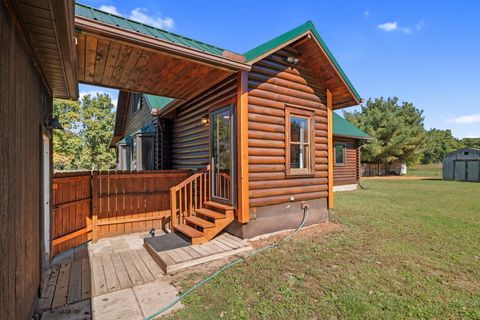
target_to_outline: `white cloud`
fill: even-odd
[[[363,14],[365,17],[369,17],[370,15],[370,14],[369,10],[365,10],[363,13]]]
[[[83,91],[79,93],[79,100],[82,100],[84,96],[89,95],[93,98],[97,96],[97,94],[106,94],[110,96],[112,98],[112,94],[109,93],[101,90],[90,90],[86,91]],[[116,108],[118,101],[118,99],[110,99],[114,107]]]
[[[480,123],[480,112],[479,114],[475,114],[462,116],[456,117],[448,121],[458,124],[463,124]]]
[[[423,28],[425,24],[424,21],[421,21],[417,23],[414,27],[415,31],[421,31]]]
[[[377,27],[382,30],[386,32],[398,31],[403,33],[406,34],[412,34],[413,32],[417,32],[422,30],[424,26],[424,22],[422,21],[418,22],[417,24],[413,26],[408,26],[406,27],[400,26],[400,24],[396,21],[392,22],[388,22],[381,24],[380,23]]]
[[[136,21],[149,25],[159,28],[169,30],[173,29],[174,25],[174,21],[172,18],[168,17],[163,18],[160,14],[151,16],[152,15],[148,15],[148,10],[145,8],[136,8],[131,11],[129,18]]]
[[[378,28],[386,32],[390,32],[395,30],[398,29],[398,24],[395,20],[395,22],[387,22],[383,24],[378,25]]]
[[[163,29],[170,30],[174,28],[174,20],[170,17],[164,17],[159,13],[155,15],[148,15],[148,9],[138,7],[130,11],[128,18],[148,25]],[[101,5],[100,10],[113,14],[117,15],[122,16],[118,11],[115,6],[107,5]]]
[[[89,95],[92,97],[96,97],[97,94],[106,94],[106,92],[105,91],[97,90],[90,90],[86,91],[81,91],[79,94],[79,99],[82,100],[84,96]]]
[[[100,8],[100,10],[113,14],[120,16],[122,15],[118,12],[118,11],[115,6],[103,5],[101,5]]]

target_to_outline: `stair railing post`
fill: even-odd
[[[177,204],[176,200],[177,196],[177,192],[175,187],[172,187],[170,190],[170,201],[171,219],[171,223],[170,221],[171,227],[171,231],[173,231],[173,228],[176,224],[177,226],[177,213],[176,215],[177,209]]]

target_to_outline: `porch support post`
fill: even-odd
[[[332,117],[333,107],[332,103],[333,99],[332,94],[327,88],[327,121],[328,125],[327,129],[328,145],[328,209],[333,208],[334,204],[333,181],[333,136]]]
[[[237,218],[239,223],[249,223],[249,188],[248,165],[248,71],[239,71],[237,78],[236,116],[237,142]]]

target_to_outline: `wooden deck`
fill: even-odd
[[[94,253],[88,253],[87,244],[74,249],[70,253],[58,257],[48,272],[47,283],[42,293],[36,308],[36,314],[52,310],[68,305],[73,305],[81,301],[90,300],[95,297],[126,288],[130,288],[164,278],[165,274],[144,248],[116,252]]]
[[[146,243],[144,245],[153,258],[163,270],[168,274],[196,265],[231,256],[242,252],[251,250],[252,248],[245,239],[243,240],[227,233],[224,233],[207,243],[199,245],[192,245],[175,249],[157,252],[153,247]]]

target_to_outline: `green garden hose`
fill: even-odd
[[[226,270],[244,261],[248,258],[256,255],[271,248],[278,247],[282,242],[287,241],[297,234],[304,225],[308,217],[308,205],[304,205],[303,218],[300,225],[296,228],[294,232],[280,241],[275,243],[270,244],[262,248],[253,251],[243,257],[233,261],[227,264],[222,267],[217,271],[191,287],[183,293],[178,297],[163,307],[158,311],[147,317],[143,320],[149,320],[153,319],[174,306],[175,304],[179,302],[192,292],[207,283]]]

